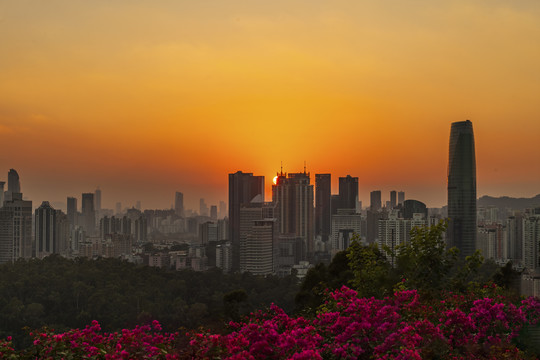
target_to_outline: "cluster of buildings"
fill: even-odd
[[[449,247],[457,246],[463,259],[478,249],[486,259],[492,259],[502,265],[510,261],[523,272],[522,285],[525,294],[540,295],[540,209],[502,209],[495,207],[477,207],[475,149],[472,124],[469,120],[452,124],[450,137],[448,175],[448,205],[440,209],[429,209],[420,200],[406,199],[403,191],[391,191],[387,201],[383,202],[381,190],[371,191],[369,206],[363,207],[358,198],[358,177],[349,176],[339,177],[339,193],[331,194],[332,176],[328,173],[315,174],[313,185],[310,172],[284,173],[282,168],[273,179],[271,201],[265,201],[265,177],[239,171],[228,175],[229,204],[207,205],[204,199],[200,199],[198,213],[184,208],[183,193],[176,192],[172,209],[142,210],[139,202],[131,209],[122,209],[121,203],[116,203],[116,210],[101,208],[101,190],[82,194],[80,212],[77,198],[67,197],[67,213],[54,208],[44,201],[33,213],[32,202],[23,199],[18,173],[12,169],[8,172],[8,188],[4,189],[5,183],[0,181],[0,263],[11,262],[19,258],[44,257],[51,254],[59,254],[68,257],[119,257],[153,266],[202,271],[216,266],[226,272],[237,271],[263,275],[274,274],[281,275],[296,274],[301,277],[314,264],[321,262],[329,263],[334,255],[348,247],[354,238],[366,244],[375,243],[393,249],[409,240],[411,228],[435,224],[444,218],[449,222],[445,240]]]

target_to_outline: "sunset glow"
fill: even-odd
[[[540,131],[540,46],[540,3],[536,1],[438,2],[423,0],[408,2],[394,0],[373,2],[351,0],[325,1],[105,1],[60,0],[56,1],[7,1],[0,4],[0,180],[4,180],[10,167],[18,169],[24,194],[38,206],[42,201],[65,202],[66,197],[102,188],[104,206],[112,208],[117,200],[130,207],[138,199],[148,208],[170,208],[175,190],[186,194],[186,205],[196,207],[201,196],[213,205],[227,198],[227,174],[240,170],[266,176],[267,198],[271,197],[271,179],[281,165],[286,172],[302,172],[305,160],[313,178],[315,173],[331,173],[335,192],[339,175],[359,176],[360,198],[368,205],[370,191],[381,189],[384,201],[389,190],[401,190],[433,207],[446,204],[446,178],[450,122],[469,119],[474,123],[477,153],[478,195],[532,196],[540,192],[540,165],[535,159]]]

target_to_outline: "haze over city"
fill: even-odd
[[[540,5],[537,1],[433,2],[296,1],[158,2],[106,1],[0,2],[0,175],[2,181],[11,167],[18,170],[24,195],[37,207],[44,200],[63,203],[67,197],[102,188],[104,207],[113,208],[117,200],[130,207],[139,199],[144,208],[170,208],[175,190],[184,192],[186,207],[197,209],[200,197],[212,205],[227,199],[227,174],[241,170],[265,176],[267,199],[276,171],[301,172],[305,163],[312,176],[316,173],[332,173],[334,194],[338,177],[349,174],[359,178],[359,198],[367,205],[370,190],[401,190],[432,207],[445,206],[450,122],[471,119],[475,128],[478,195],[532,197],[540,190],[540,165],[534,160],[540,128],[538,98],[540,91]]]

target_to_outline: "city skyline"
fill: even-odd
[[[311,1],[262,3],[233,0],[224,3],[99,1],[93,2],[61,1],[53,2],[6,2],[0,5],[0,137],[0,182],[12,167],[19,172],[23,194],[37,207],[45,200],[54,205],[101,187],[104,208],[114,208],[117,201],[130,208],[140,200],[144,208],[170,208],[177,190],[185,194],[185,208],[197,209],[201,197],[211,206],[227,198],[227,174],[241,170],[265,176],[268,201],[273,177],[283,161],[284,172],[301,172],[306,160],[312,184],[316,173],[332,173],[332,194],[338,193],[338,178],[350,175],[359,179],[359,200],[368,205],[370,191],[381,190],[384,203],[392,190],[405,191],[408,198],[420,200],[432,208],[446,205],[447,145],[449,123],[470,119],[475,124],[478,195],[532,197],[540,192],[540,166],[530,161],[540,129],[537,95],[540,91],[540,48],[534,46],[540,36],[540,4],[534,1],[473,3],[463,0],[443,3],[421,0],[414,2]]]

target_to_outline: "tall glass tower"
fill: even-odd
[[[476,179],[475,146],[473,129],[471,121],[467,120],[465,121],[452,123],[451,128],[449,151],[448,176],[448,213],[449,221],[447,235],[447,243],[449,247],[457,247],[460,251],[460,259],[473,254],[476,248]]]

